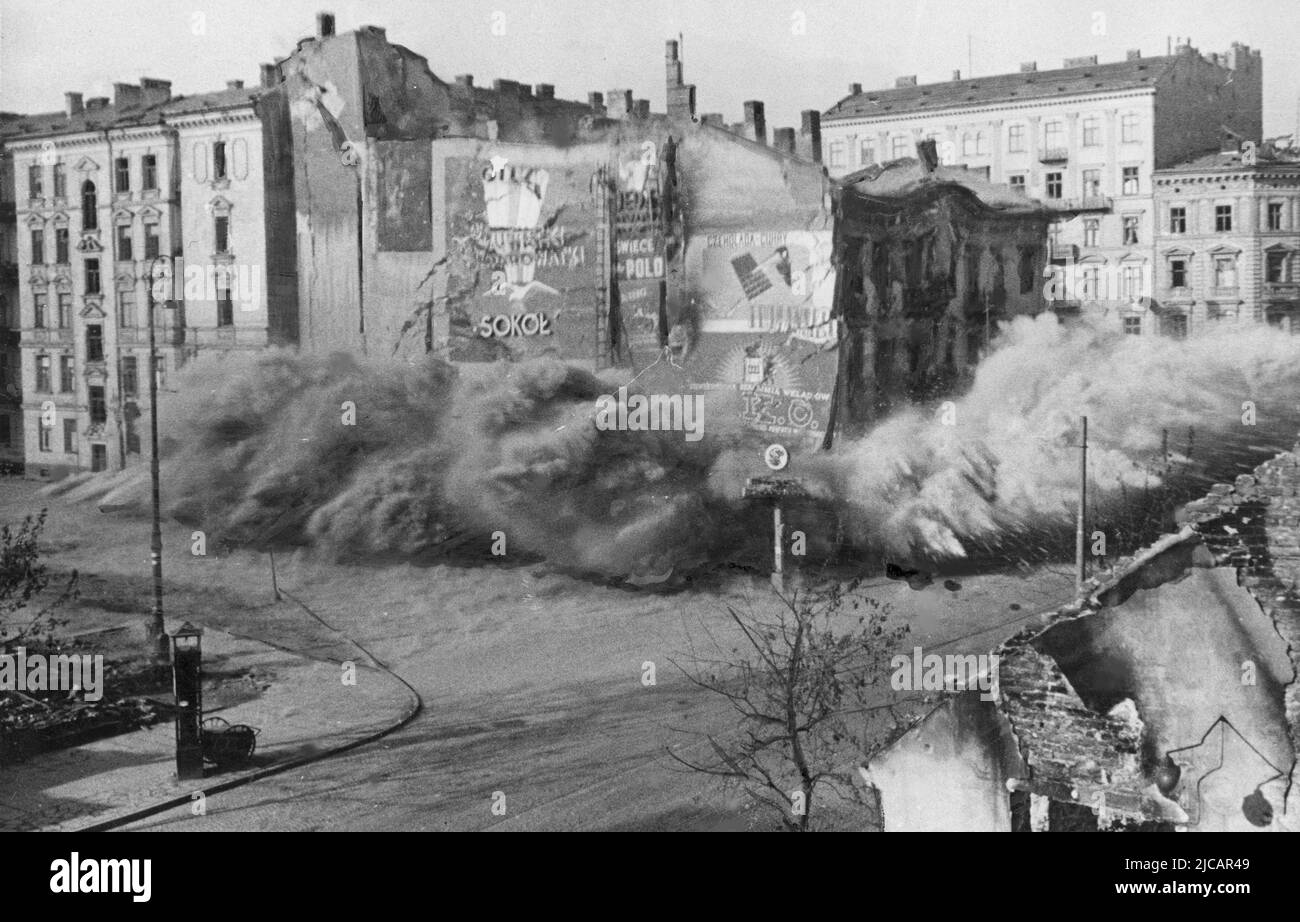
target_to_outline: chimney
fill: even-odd
[[[744,112],[744,136],[766,146],[767,140],[764,105],[762,101],[752,100],[743,102]]]
[[[85,107],[86,111],[93,111],[105,108],[109,103],[108,97],[93,97],[86,100]]]
[[[1037,64],[1033,61],[1028,62],[1022,62],[1019,67],[1020,73],[1032,73],[1037,71]]]
[[[632,115],[638,119],[648,119],[650,114],[650,104],[648,100],[644,99],[636,99],[633,104]]]
[[[1140,49],[1129,49],[1126,54],[1126,61],[1133,61],[1140,60],[1142,56]]]
[[[263,88],[272,88],[279,83],[278,67],[274,64],[268,63],[264,63],[260,65],[260,86]]]
[[[952,72],[951,81],[954,82],[960,81],[962,78],[960,69],[954,69]]]
[[[1221,153],[1228,154],[1235,154],[1239,152],[1240,148],[1240,137],[1225,129],[1222,132]]]
[[[471,88],[474,86],[474,79],[472,74],[462,74],[455,77],[455,83],[460,86]]]
[[[792,156],[796,154],[796,135],[795,128],[774,128],[773,137],[773,148],[782,153]]]
[[[688,85],[683,83],[683,63],[680,57],[678,42],[670,40],[666,42],[665,66],[666,70],[666,91],[667,113],[670,118],[694,120],[696,111],[696,89],[694,85]]]
[[[75,117],[83,112],[83,94],[76,92],[65,92],[65,111],[68,118]]]
[[[802,110],[801,117],[801,127],[797,143],[797,149],[800,156],[818,163],[822,162],[822,149],[820,129],[820,114],[817,109]]]
[[[605,114],[605,107],[603,94],[599,92],[589,92],[587,99],[588,107],[592,110],[594,115],[602,118]]]
[[[244,80],[229,80],[227,83],[227,90],[236,90],[244,88]]]
[[[1068,58],[1064,59],[1062,66],[1064,68],[1074,68],[1084,66],[1096,65],[1098,61],[1097,55]]]
[[[700,120],[702,124],[724,129],[726,128],[723,113],[706,113],[701,116]]]
[[[679,46],[677,41],[669,39],[666,43],[665,65],[666,69],[666,86],[670,88],[681,86],[683,78],[682,62],[679,56]]]
[[[916,143],[917,156],[923,171],[927,175],[932,174],[937,166],[939,161],[937,150],[937,141],[933,138],[926,138]]]
[[[169,101],[171,97],[171,81],[154,78],[141,77],[140,84],[143,94],[143,101],[145,105],[152,105]]]
[[[917,75],[908,75],[896,78],[895,84],[895,88],[912,87],[917,86]]]
[[[610,89],[606,95],[607,117],[616,120],[626,119],[631,113],[633,106],[632,90]]]
[[[137,105],[143,102],[143,91],[141,87],[128,83],[113,83],[114,93],[114,107],[121,108]]]
[[[542,100],[554,100],[554,85],[548,84],[537,84],[535,90],[537,99]]]
[[[524,84],[519,84],[518,87],[519,94],[523,97],[527,98],[531,98],[533,94],[533,89],[532,85]]]
[[[854,82],[849,84],[849,96],[856,96],[862,94],[862,84],[859,82]]]
[[[317,21],[317,35],[321,38],[327,38],[335,35],[335,17],[333,13],[327,12],[318,12],[316,17]]]

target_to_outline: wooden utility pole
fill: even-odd
[[[1088,420],[1084,415],[1081,419],[1082,425],[1082,434],[1080,446],[1080,467],[1078,505],[1076,528],[1076,565],[1077,575],[1076,586],[1080,593],[1087,578],[1087,571],[1085,551],[1085,528],[1087,493],[1087,444]]]

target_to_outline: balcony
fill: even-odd
[[[1053,242],[1049,242],[1048,247],[1048,255],[1050,261],[1075,261],[1078,259],[1079,251],[1078,245]]]
[[[22,331],[22,343],[33,345],[67,345],[73,342],[73,334],[71,328],[54,328],[42,327],[40,328],[30,328]]]
[[[1092,212],[1097,213],[1107,213],[1113,211],[1113,199],[1105,196],[1085,196],[1080,198],[1062,199],[1042,199],[1043,203],[1054,210],[1078,213]]]
[[[1064,163],[1068,162],[1068,148],[1064,147],[1048,147],[1040,150],[1038,158],[1039,162],[1047,164]]]

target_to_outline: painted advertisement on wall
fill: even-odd
[[[514,148],[483,158],[448,158],[445,168],[448,233],[448,310],[450,325],[450,356],[453,361],[490,361],[550,354],[566,359],[591,361],[597,350],[597,314],[604,301],[595,231],[597,220],[591,181],[596,165],[543,147],[516,155]]]
[[[698,312],[698,332],[686,362],[693,378],[711,394],[710,405],[737,416],[745,425],[795,449],[819,447],[829,426],[831,397],[838,367],[838,323],[831,318],[834,283],[830,232],[798,231],[698,234],[686,251],[688,281]]]

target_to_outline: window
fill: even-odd
[[[1082,172],[1083,186],[1083,196],[1086,198],[1093,198],[1100,197],[1101,193],[1101,173],[1100,169],[1087,169]]]
[[[1021,194],[1026,194],[1026,178],[1025,174],[1013,174],[1008,177],[1009,184],[1013,190]]]
[[[860,161],[863,166],[872,164],[876,162],[876,156],[874,142],[871,140],[862,140],[859,147]]]
[[[31,230],[31,262],[35,265],[42,265],[45,263],[44,230]]]
[[[91,444],[92,459],[91,468],[92,472],[101,472],[107,470],[107,450],[105,445],[101,444]]]
[[[47,295],[43,293],[35,293],[33,297],[34,309],[34,328],[44,328],[46,325],[47,311]]]
[[[73,419],[65,419],[63,422],[63,438],[64,452],[70,454],[74,454],[78,453],[77,437],[77,420]]]
[[[43,180],[42,167],[38,164],[29,166],[29,198],[38,199],[43,197]]]
[[[1267,252],[1266,275],[1266,281],[1270,283],[1285,283],[1289,281],[1289,259],[1287,253],[1278,251]]]
[[[51,428],[46,425],[43,418],[38,429],[38,447],[40,451],[45,452],[51,451]]]
[[[84,230],[92,230],[98,228],[98,209],[95,183],[87,179],[82,185],[81,198],[82,226]]]
[[[75,369],[74,358],[68,355],[64,355],[60,357],[60,392],[65,393],[71,393],[74,389],[74,373]]]
[[[1063,175],[1061,172],[1050,172],[1046,174],[1046,197],[1050,199],[1058,199],[1062,198],[1063,192],[1063,183],[1062,179]]]
[[[1093,147],[1100,146],[1100,120],[1095,116],[1088,116],[1083,119],[1082,126],[1082,146],[1087,147]]]
[[[103,329],[102,324],[86,324],[86,352],[88,361],[100,361],[104,360],[103,335]]]
[[[138,387],[138,359],[134,356],[124,356],[122,360],[121,379],[121,388],[124,395],[133,397],[137,395]]]
[[[1135,195],[1140,194],[1139,168],[1135,166],[1127,166],[1122,168],[1122,195]]]
[[[1123,219],[1123,245],[1135,245],[1139,243],[1139,232],[1140,218],[1137,216],[1125,216]]]
[[[1026,134],[1024,125],[1011,125],[1008,131],[1008,152],[1024,152],[1026,149]]]
[[[1139,141],[1139,116],[1135,113],[1127,113],[1121,116],[1120,124],[1121,130],[1121,143],[1131,143]]]
[[[214,230],[216,245],[215,253],[222,254],[229,252],[229,216],[217,216],[214,220]]]
[[[114,191],[118,193],[130,192],[130,180],[129,159],[126,157],[120,157],[115,159],[114,178]]]
[[[1139,316],[1125,316],[1123,319],[1123,332],[1127,335],[1141,335],[1142,329],[1142,318]]]
[[[116,228],[116,257],[118,261],[131,261],[133,258],[133,241],[130,225],[118,225]]]
[[[216,281],[217,307],[217,326],[222,327],[228,327],[233,325],[233,306],[229,284],[229,280],[222,272]]]
[[[1278,202],[1270,202],[1267,206],[1267,224],[1268,230],[1274,231],[1282,229],[1283,204]]]
[[[49,393],[52,391],[51,382],[51,370],[52,364],[50,355],[41,354],[37,356],[36,371],[36,391],[40,393]]]
[[[157,191],[157,159],[155,154],[145,154],[142,158],[142,190]]]
[[[100,268],[98,258],[85,260],[85,294],[98,294],[101,290]]]
[[[976,150],[975,143],[975,136],[971,133],[964,133],[962,136],[962,156],[973,156]]]
[[[103,425],[107,420],[105,389],[102,385],[91,385],[88,389],[91,425]]]
[[[1235,288],[1237,284],[1236,279],[1236,260],[1235,256],[1222,255],[1214,257],[1214,287],[1219,288]]]
[[[124,290],[118,292],[118,322],[119,328],[131,328],[136,326],[136,308],[134,291]]]
[[[845,166],[845,147],[843,142],[838,141],[830,142],[829,149],[829,166],[832,168],[841,168]]]
[[[1083,245],[1086,247],[1096,247],[1098,246],[1100,220],[1096,219],[1084,219]]]
[[[61,162],[55,164],[53,168],[53,196],[60,199],[66,198],[66,172],[65,165]]]
[[[1024,294],[1032,291],[1035,284],[1035,269],[1037,261],[1037,249],[1033,247],[1020,247],[1019,252],[1019,259],[1018,272],[1020,293]]]
[[[68,329],[71,323],[72,303],[72,295],[68,292],[60,292],[57,296],[57,324],[59,329]]]
[[[1142,281],[1143,271],[1141,265],[1127,265],[1122,267],[1121,274],[1121,297],[1130,300],[1136,300],[1142,296]]]
[[[56,263],[60,265],[68,265],[70,261],[69,250],[69,232],[67,228],[56,228],[55,232],[56,254]]]
[[[1182,234],[1186,233],[1187,219],[1185,206],[1171,206],[1170,213],[1169,230],[1171,234]]]
[[[222,141],[216,141],[213,146],[213,163],[214,169],[213,174],[215,180],[222,180],[227,178],[226,142]]]
[[[1101,280],[1099,266],[1089,266],[1083,271],[1082,288],[1083,300],[1092,301],[1099,300],[1101,293]]]
[[[1064,146],[1064,124],[1059,121],[1048,121],[1044,127],[1044,147],[1048,150],[1059,148]]]
[[[1185,339],[1188,334],[1188,318],[1186,314],[1177,313],[1165,316],[1162,324],[1164,335],[1168,336],[1175,339]]]
[[[891,140],[891,159],[898,160],[908,155],[909,139],[907,135],[894,135]]]
[[[151,259],[158,257],[160,254],[160,241],[157,224],[148,223],[144,225],[144,258]]]
[[[1215,205],[1215,228],[1216,232],[1228,232],[1232,230],[1233,218],[1233,209],[1231,205]]]
[[[1187,261],[1184,259],[1172,259],[1169,264],[1169,286],[1172,288],[1183,288],[1187,287]]]

